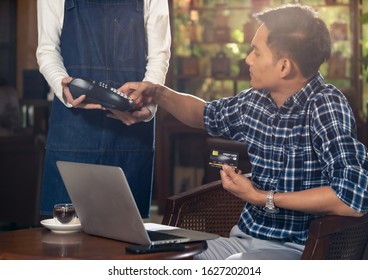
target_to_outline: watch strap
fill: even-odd
[[[266,198],[266,203],[263,209],[268,213],[278,213],[279,211],[279,209],[275,206],[274,201],[274,194],[277,193],[273,190],[272,190],[268,192]]]

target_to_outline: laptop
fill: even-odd
[[[57,166],[72,202],[75,206],[82,228],[85,233],[136,244],[145,245],[154,245],[172,243],[181,243],[206,240],[218,238],[217,234],[208,233],[199,231],[188,230],[164,225],[152,223],[145,224],[142,219],[123,171],[121,167],[70,162],[62,161],[58,161]]]

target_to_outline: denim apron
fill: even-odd
[[[139,209],[142,217],[148,217],[151,200],[154,151],[154,136],[155,120],[128,126],[119,121],[105,116],[107,112],[100,110],[91,110],[65,107],[56,97],[52,105],[46,150],[41,203],[41,215],[51,215],[54,204],[71,201],[56,167],[56,161],[60,160],[105,165],[121,166],[124,171]],[[68,74],[72,77],[79,77],[101,81],[116,88],[129,81],[140,81],[144,78],[146,63],[146,46],[144,22],[144,5],[143,0],[65,0],[65,14],[61,37],[61,52]]]

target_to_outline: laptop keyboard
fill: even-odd
[[[171,234],[155,231],[153,231],[147,230],[147,232],[151,241],[168,240],[172,240],[184,238],[181,236],[179,236]]]

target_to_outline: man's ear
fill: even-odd
[[[284,78],[290,74],[292,70],[293,65],[291,61],[290,60],[286,58],[279,59],[278,66],[280,70],[280,78]]]

